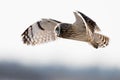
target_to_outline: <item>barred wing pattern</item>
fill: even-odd
[[[96,31],[100,31],[100,29],[97,25],[95,21],[94,21],[90,18],[84,14],[78,11],[76,11],[75,13],[74,11],[74,15],[76,19],[76,20],[73,24],[69,23],[63,23],[59,21],[52,19],[42,19],[42,20],[37,22],[33,24],[24,31],[22,35],[23,42],[28,45],[31,44],[31,45],[35,45],[41,43],[43,43],[56,40],[58,36],[59,37],[65,39],[69,39],[81,41],[89,43],[95,48],[103,47],[107,46],[109,42],[109,38],[108,37],[98,33],[96,33]]]
[[[43,43],[55,40],[57,39],[57,32],[56,34],[55,30],[57,23],[61,23],[60,22],[52,19],[42,19],[42,20],[37,22],[33,24],[24,31],[22,35],[23,42],[28,45],[30,44],[33,45],[41,43]]]
[[[82,15],[78,17],[82,17],[82,20],[83,18],[86,24],[87,24],[86,27],[86,31],[90,33],[87,34],[90,35],[90,39],[91,38],[89,42],[94,48],[104,47],[108,45],[109,43],[109,38],[108,37],[98,33],[95,32],[97,31],[101,31],[99,27],[97,25],[95,21],[94,21],[90,18],[84,14],[78,11],[75,13]],[[87,27],[88,27],[88,28],[87,29]]]
[[[106,36],[98,33],[94,33],[93,36],[93,41],[90,42],[91,44],[94,48],[104,47],[108,45],[109,43],[109,38]]]

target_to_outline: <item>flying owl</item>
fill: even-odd
[[[21,36],[22,36],[22,39],[25,44],[30,45],[28,44],[34,45],[48,42],[56,40],[59,36],[59,38],[70,39],[80,41],[86,42],[90,44],[95,48],[103,47],[107,46],[109,42],[109,38],[106,36],[98,33],[99,30],[100,32],[100,28],[97,25],[95,21],[94,21],[90,18],[81,12],[77,11],[75,12],[73,12],[76,20],[75,22],[71,24],[72,23],[65,23],[52,19],[43,19],[31,25],[25,30]]]

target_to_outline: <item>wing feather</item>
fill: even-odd
[[[33,24],[25,30],[21,36],[22,36],[23,43],[27,44],[28,46],[29,44],[33,45],[41,43],[43,43],[56,40],[57,38],[57,33],[55,31],[55,27],[56,29],[57,22],[54,21],[49,19],[42,19],[42,20],[37,22]]]
[[[100,31],[100,29],[97,25],[95,21],[94,21],[90,18],[81,12],[77,11],[84,19],[86,22],[89,28],[92,32],[99,31]]]
[[[83,36],[86,36],[87,35],[89,39],[90,41],[92,38],[92,32],[89,28],[88,25],[82,15],[77,12],[74,12],[74,14],[76,18],[76,20],[74,24],[73,25],[77,26],[77,30],[80,30],[77,32],[82,31],[80,32],[85,32],[87,34]],[[90,37],[91,38],[89,38],[89,37]]]

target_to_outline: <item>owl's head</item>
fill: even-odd
[[[55,30],[59,37],[61,37],[65,34],[66,34],[68,30],[71,26],[71,24],[65,23],[61,23],[59,24],[58,24]]]

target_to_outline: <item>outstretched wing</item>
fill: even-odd
[[[81,15],[80,16],[77,12],[73,12],[76,20],[73,24],[75,30],[78,31],[76,30],[81,31],[86,31],[86,24],[84,20]]]
[[[84,19],[86,22],[89,28],[92,32],[99,31],[100,31],[100,29],[97,25],[95,21],[94,21],[90,18],[81,12],[77,11]]]
[[[41,43],[43,43],[51,41],[56,40],[57,36],[57,33],[55,32],[56,26],[59,22],[60,23],[61,22],[51,19],[42,19],[42,20],[37,22],[33,24],[25,30],[21,36],[22,36],[22,39],[25,44],[29,45],[29,44],[33,45]]]
[[[89,28],[88,25],[85,20],[83,16],[76,11],[75,13],[74,11],[74,13],[76,20],[74,24],[73,22],[73,26],[75,26],[74,29],[76,27],[77,28],[76,31],[78,30],[79,33],[79,31],[86,34],[84,36],[88,35],[86,36],[90,39],[92,39],[92,32]]]

